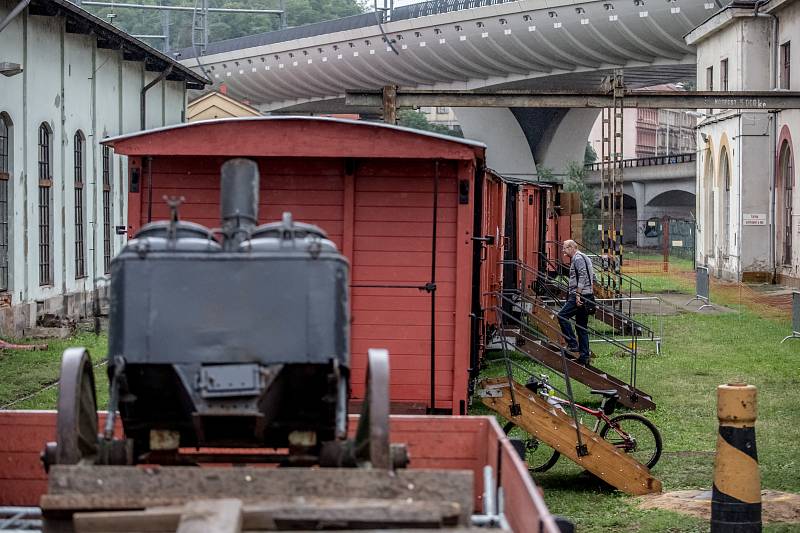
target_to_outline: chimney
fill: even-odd
[[[259,183],[259,175],[258,166],[254,160],[240,158],[227,160],[222,166],[221,173],[221,207],[222,231],[225,239],[223,245],[225,251],[235,251],[241,242],[247,238],[257,223],[258,213]]]

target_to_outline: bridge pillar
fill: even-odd
[[[647,207],[646,186],[645,182],[631,182],[633,192],[633,196],[636,202],[636,223],[632,226],[634,231],[636,231],[639,221],[643,221],[648,219],[649,215]],[[647,245],[648,243],[643,231],[637,231],[636,240],[637,247],[641,248]],[[632,227],[627,225],[625,226]]]
[[[483,142],[487,145],[486,158],[486,165],[492,169],[505,176],[522,179],[536,180],[536,164],[529,143],[518,121],[509,108],[456,108],[455,113],[465,137]]]

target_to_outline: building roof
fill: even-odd
[[[212,107],[219,107],[219,105],[226,105],[239,111],[235,114],[231,114],[231,116],[261,116],[260,111],[240,101],[230,97],[219,91],[212,91],[189,102],[187,108],[187,120],[191,120],[196,115]],[[231,113],[227,110],[220,110],[225,111]]]
[[[737,18],[748,18],[752,17],[756,10],[760,13],[765,13],[774,11],[790,3],[795,0],[768,0],[764,3],[760,3],[755,0],[734,0],[714,13],[702,23],[697,26],[684,36],[686,43],[691,45],[695,45],[728,26]]]
[[[66,29],[67,33],[93,34],[97,40],[98,48],[102,48],[122,50],[125,60],[144,61],[146,71],[162,72],[171,67],[171,71],[165,79],[175,81],[186,81],[188,89],[201,89],[212,82],[161,52],[67,0],[31,0],[28,7],[30,15],[45,16],[62,16],[66,18]]]
[[[381,123],[335,118],[299,116],[271,116],[267,117],[242,117],[191,122],[108,138],[101,144],[112,146],[118,154],[134,156],[142,155],[246,157],[371,157],[390,158],[483,159],[486,145],[481,142]]]

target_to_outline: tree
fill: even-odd
[[[181,49],[191,46],[192,23],[193,17],[191,12],[170,12],[166,16],[162,11],[127,8],[116,8],[84,6],[88,11],[105,20],[109,20],[106,15],[114,13],[113,24],[133,35],[159,35],[163,33],[164,17],[169,16],[170,34],[170,49]],[[286,0],[285,7],[288,26],[296,26],[364,13],[365,5],[361,0]],[[277,15],[232,13],[212,13],[208,15],[209,42],[218,41],[280,29]],[[210,7],[277,9],[277,0],[216,0]],[[193,0],[171,0],[164,2],[157,0],[136,0],[136,3],[155,5],[162,4],[166,5],[195,7],[197,3]],[[151,43],[158,48],[163,48],[163,41],[154,39]]]
[[[598,158],[596,152],[589,142],[587,142],[585,151],[584,160],[584,165],[588,165],[592,164],[596,162]]]
[[[397,121],[398,125],[419,130],[427,131],[457,137],[464,137],[460,129],[452,129],[446,126],[438,124],[433,124],[429,122],[424,114],[418,111],[407,109],[403,109],[398,112]]]
[[[581,208],[584,220],[583,235],[582,239],[584,243],[594,243],[598,242],[599,234],[597,227],[599,215],[599,210],[595,205],[596,201],[594,192],[586,183],[586,169],[584,164],[573,161],[568,164],[567,169],[567,177],[564,184],[564,191],[578,192],[581,200]]]
[[[554,181],[554,177],[553,170],[550,168],[542,166],[537,166],[537,181],[542,182],[550,182]]]

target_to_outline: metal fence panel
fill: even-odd
[[[709,300],[710,293],[709,280],[709,271],[707,267],[696,267],[696,296]]]

